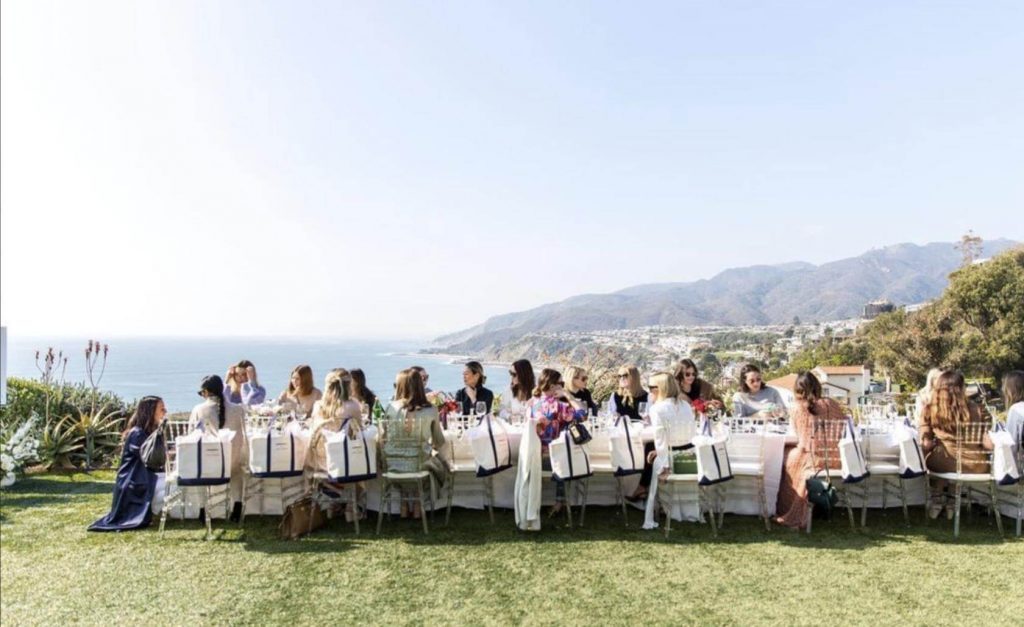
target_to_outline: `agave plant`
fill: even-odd
[[[37,454],[40,462],[48,469],[58,468],[69,469],[74,467],[73,458],[82,450],[83,446],[76,424],[75,418],[70,414],[60,418],[52,417],[43,427],[39,439]]]
[[[118,409],[110,410],[108,405],[104,405],[93,413],[85,411],[80,411],[75,426],[77,433],[82,440],[82,451],[79,455],[83,457],[86,469],[91,469],[95,463],[116,452],[120,444],[123,421],[123,413]]]

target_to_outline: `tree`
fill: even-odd
[[[958,324],[958,344],[964,353],[962,360],[971,366],[973,372],[999,378],[1002,374],[1011,370],[1024,368],[1024,247],[1018,247],[1005,252],[984,263],[965,266],[952,274],[950,284],[942,298],[947,304],[951,315]]]
[[[974,261],[980,257],[983,251],[983,239],[973,233],[972,229],[962,236],[959,242],[954,247],[962,253],[962,266],[970,266]]]
[[[902,310],[880,315],[867,328],[866,335],[871,357],[876,367],[887,372],[895,380],[917,386],[922,385],[929,369],[947,364],[954,366],[949,360],[957,339],[953,336],[954,322],[945,305],[941,300],[916,312],[909,314]]]

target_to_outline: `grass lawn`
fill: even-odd
[[[813,536],[775,528],[767,534],[757,519],[729,516],[718,540],[711,540],[707,526],[680,523],[667,541],[661,532],[639,531],[640,513],[631,513],[634,526],[624,530],[614,508],[588,508],[586,529],[571,531],[551,523],[540,534],[522,535],[514,529],[512,512],[502,512],[493,528],[483,512],[455,510],[450,528],[438,526],[425,538],[414,521],[391,520],[379,538],[366,530],[357,538],[343,521],[295,543],[276,539],[277,518],[249,518],[245,530],[218,527],[216,540],[207,542],[199,522],[170,522],[164,540],[154,529],[120,534],[87,534],[85,527],[105,512],[110,502],[112,472],[28,477],[0,495],[0,608],[3,625],[80,623],[209,624],[270,624],[437,623],[478,624],[536,623],[865,624],[1021,624],[1024,607],[1024,541],[1009,536],[1003,541],[983,515],[967,521],[960,541],[953,542],[951,522],[925,525],[918,507],[912,529],[904,528],[898,510],[869,512],[869,529],[852,533],[845,518],[816,522]]]

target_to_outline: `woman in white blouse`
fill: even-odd
[[[1007,429],[1012,435],[1014,439],[1014,446],[1018,451],[1024,443],[1024,371],[1017,371],[1008,372],[1004,377],[1002,383],[1004,404],[1007,408]]]
[[[650,376],[648,393],[650,406],[648,411],[654,432],[655,450],[649,454],[649,459],[653,464],[653,476],[647,498],[643,529],[654,529],[658,527],[655,517],[657,501],[658,478],[663,474],[668,475],[671,470],[673,449],[679,449],[688,447],[696,430],[695,418],[689,403],[681,399],[682,394],[676,379],[668,372],[660,372]]]
[[[242,406],[232,403],[225,398],[223,381],[218,375],[210,375],[203,379],[199,393],[205,400],[193,408],[188,422],[193,429],[201,423],[203,430],[207,433],[215,434],[221,429],[233,430],[231,476],[229,486],[229,495],[233,502],[232,522],[240,518],[244,476],[248,462],[248,450],[244,425],[245,411]]]

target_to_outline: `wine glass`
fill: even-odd
[[[477,401],[475,405],[475,410],[477,415],[482,416],[487,413],[487,405],[485,401]]]
[[[641,417],[646,417],[648,410],[648,402],[639,402],[638,405],[638,412]]]

